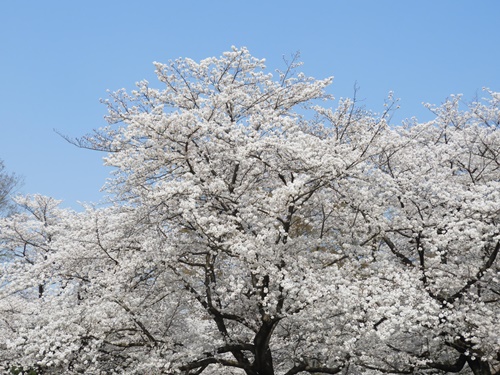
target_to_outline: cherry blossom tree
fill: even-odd
[[[186,58],[154,66],[164,89],[154,89],[144,80],[133,92],[118,91],[107,101],[109,126],[74,142],[83,147],[106,151],[105,164],[115,169],[107,188],[114,202],[104,208],[86,207],[83,212],[63,211],[52,198],[37,196],[18,198],[25,211],[1,222],[0,240],[14,260],[3,265],[1,285],[0,356],[7,369],[31,369],[39,373],[138,374],[222,374],[271,375],[359,373],[434,373],[466,371],[479,375],[499,372],[499,293],[498,272],[500,196],[499,94],[490,91],[490,102],[478,101],[462,112],[459,97],[453,97],[442,106],[429,108],[437,115],[434,122],[393,127],[387,124],[392,101],[380,115],[357,108],[355,100],[340,100],[335,110],[321,104],[331,99],[324,91],[332,79],[317,80],[296,72],[299,65],[295,60],[274,76],[266,72],[264,62],[251,56],[247,50],[234,48],[222,56],[196,62]]]
[[[406,129],[398,129],[402,136],[394,146],[390,146],[380,155],[380,185],[385,187],[391,194],[376,204],[386,204],[387,212],[384,223],[380,223],[381,241],[378,245],[389,249],[404,268],[419,269],[421,292],[440,305],[432,323],[422,322],[415,341],[399,346],[397,350],[403,350],[423,359],[428,366],[448,372],[458,372],[467,364],[475,374],[490,374],[492,365],[499,372],[500,347],[498,323],[500,295],[498,253],[500,249],[500,135],[499,93],[489,92],[490,98],[487,103],[474,102],[461,111],[461,96],[452,97],[440,107],[428,106],[437,115],[435,120],[425,124],[415,124]]]

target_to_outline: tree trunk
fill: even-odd
[[[490,368],[489,363],[485,361],[481,361],[480,359],[475,359],[473,360],[469,358],[468,357],[467,362],[472,371],[473,371],[474,375],[491,375],[491,371]]]
[[[269,342],[272,334],[278,322],[277,320],[272,320],[268,321],[264,321],[263,324],[254,339],[255,353],[255,360],[252,367],[257,375],[274,375],[274,369],[271,350],[270,351]]]

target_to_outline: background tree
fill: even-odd
[[[499,248],[499,155],[500,145],[498,128],[500,123],[498,93],[488,92],[490,98],[465,105],[459,96],[450,98],[440,107],[428,106],[436,115],[435,120],[425,124],[411,123],[384,133],[384,148],[374,161],[375,168],[370,171],[370,183],[361,194],[356,193],[349,200],[371,227],[373,235],[373,254],[375,258],[392,254],[391,264],[400,264],[400,273],[419,272],[418,282],[422,299],[416,304],[410,303],[416,313],[425,306],[434,306],[434,315],[431,310],[414,317],[414,326],[393,325],[383,317],[375,326],[382,345],[364,347],[374,349],[363,359],[364,367],[383,372],[410,372],[428,367],[447,372],[458,372],[467,368],[476,374],[498,373],[499,357],[498,326],[493,322],[499,314],[498,254]],[[328,118],[333,116],[327,111],[323,111]]]
[[[415,124],[401,131],[402,136],[398,146],[391,146],[381,155],[380,166],[382,183],[390,194],[375,205],[385,204],[389,214],[381,228],[381,246],[389,249],[403,268],[419,269],[422,292],[440,305],[434,324],[424,323],[418,333],[421,338],[398,347],[426,360],[430,367],[449,372],[459,372],[467,363],[475,374],[490,374],[493,366],[499,372],[500,345],[496,320],[500,313],[500,294],[498,253],[500,249],[500,128],[499,94],[490,92],[486,102],[477,101],[468,105],[463,104],[460,96],[453,96],[440,107],[428,106],[436,115],[435,120],[425,124]]]
[[[12,212],[12,210],[15,206],[11,200],[11,196],[22,183],[22,179],[18,176],[12,173],[7,173],[4,164],[2,160],[0,160],[0,215],[4,215]]]
[[[107,185],[117,204],[101,209],[88,208],[80,213],[58,209],[56,201],[39,195],[18,200],[27,210],[2,222],[0,235],[7,250],[16,256],[3,273],[0,305],[4,318],[0,330],[6,344],[1,353],[5,364],[37,367],[41,373],[214,374],[272,375],[358,373],[413,373],[463,370],[483,375],[497,371],[499,343],[493,332],[498,332],[498,222],[499,205],[498,130],[498,93],[486,104],[477,103],[466,112],[455,111],[449,102],[436,110],[436,122],[393,128],[387,122],[388,110],[379,116],[357,108],[354,100],[340,100],[336,110],[318,105],[331,98],[323,91],[332,80],[315,80],[297,72],[295,60],[275,78],[266,72],[263,61],[252,57],[246,49],[233,49],[219,58],[210,58],[197,63],[187,58],[156,65],[158,78],[165,86],[163,90],[153,89],[144,80],[133,93],[116,92],[108,102],[110,126],[77,141],[80,146],[107,151],[106,164],[115,168],[114,179]]]

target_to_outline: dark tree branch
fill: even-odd
[[[186,365],[180,367],[180,371],[189,371],[194,369],[201,368],[205,369],[208,365],[213,364],[220,364],[224,366],[240,368],[244,369],[247,368],[244,364],[234,361],[228,360],[211,357],[208,358],[192,362]]]
[[[411,266],[414,266],[413,262],[408,258],[402,254],[397,250],[397,248],[393,242],[386,236],[385,237],[384,235],[383,240],[388,246],[391,251],[397,258],[401,260],[403,264]]]
[[[318,374],[336,374],[342,371],[343,367],[344,366],[332,367],[318,367],[310,366],[306,364],[300,364],[295,366],[285,373],[285,375],[294,375],[303,372]]]
[[[457,359],[455,363],[451,364],[445,364],[432,362],[428,363],[428,366],[443,371],[456,373],[461,371],[463,368],[466,362],[467,358],[464,354],[460,354],[459,358]]]
[[[447,299],[451,303],[457,299],[461,298],[466,291],[483,277],[485,272],[492,266],[496,259],[500,250],[500,241],[498,241],[494,249],[488,258],[485,264],[479,270],[473,278],[469,279],[465,285],[458,291]]]

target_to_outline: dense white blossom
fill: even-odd
[[[0,357],[5,369],[35,369],[44,374],[221,374],[274,375],[356,373],[426,373],[468,371],[478,375],[500,372],[500,293],[498,253],[500,246],[500,94],[488,91],[489,98],[462,108],[461,97],[452,97],[440,107],[428,106],[436,115],[432,122],[389,126],[387,113],[376,115],[358,108],[354,100],[340,100],[336,110],[317,103],[331,99],[324,91],[332,79],[317,80],[296,72],[295,62],[274,76],[265,71],[264,61],[252,57],[247,50],[234,48],[220,57],[201,60],[180,59],[166,64],[154,63],[164,89],[155,89],[143,80],[134,92],[114,92],[108,102],[110,126],[78,141],[80,146],[106,151],[105,164],[115,169],[107,188],[115,203],[103,208],[87,207],[82,213],[60,209],[56,200],[36,195],[18,199],[26,211],[1,221],[0,240],[5,259],[0,276]]]

